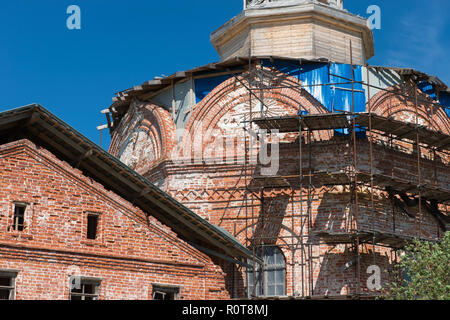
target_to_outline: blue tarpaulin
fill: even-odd
[[[352,94],[352,84],[350,83],[352,78],[351,69],[351,65],[343,64],[338,64],[332,63],[330,66],[330,76],[329,83],[338,83],[338,84],[331,86],[331,96],[332,110],[336,108],[343,111],[351,112],[353,103]],[[366,96],[362,84],[362,73],[361,66],[354,66],[354,72],[353,76],[354,81],[361,83],[353,83],[354,95],[354,112],[366,112]]]
[[[351,79],[351,66],[347,64],[327,63],[309,63],[301,64],[300,62],[288,60],[275,60],[272,62],[266,58],[262,63],[265,67],[272,67],[297,79],[301,80],[305,90],[321,103],[325,108],[331,112],[335,110],[348,111],[352,111],[352,94],[351,90],[352,86],[349,79]],[[196,104],[203,99],[216,87],[223,82],[229,79],[232,75],[221,75],[195,80],[195,86]],[[363,87],[361,83],[354,83],[354,108],[355,112],[364,112],[366,108],[366,98]],[[361,66],[354,66],[354,81],[358,82],[362,82],[362,70]],[[323,84],[335,83],[335,85],[323,85]]]
[[[439,95],[439,102],[442,106],[447,107],[445,110],[448,116],[450,117],[450,93],[446,92],[440,92]]]
[[[343,111],[352,111],[352,98],[351,85],[350,80],[345,79],[351,79],[351,66],[346,64],[329,63],[315,63],[299,64],[301,62],[285,60],[275,60],[271,63],[270,60],[263,60],[263,66],[275,68],[300,80],[306,91],[322,104],[325,108],[331,112],[337,109]],[[366,97],[364,92],[357,92],[365,90],[360,82],[353,85],[355,90],[354,94],[355,100],[354,99],[355,112],[364,112],[366,109]],[[361,66],[354,66],[354,81],[361,82],[362,78],[362,71]],[[324,85],[331,83],[338,83],[335,85]]]
[[[351,65],[346,64],[328,63],[313,63],[299,64],[301,62],[285,60],[275,60],[272,62],[269,60],[264,60],[263,66],[275,68],[297,79],[301,80],[303,87],[330,112],[337,112],[344,111],[351,112],[353,108],[352,89],[351,81],[352,77]],[[353,87],[354,91],[354,112],[366,112],[366,95],[362,83],[354,83]],[[362,70],[361,66],[354,66],[354,71],[353,78],[355,82],[362,82]],[[362,128],[357,128],[357,133],[358,137],[365,137],[365,130]],[[339,134],[347,135],[350,132],[346,129],[335,130]]]
[[[420,90],[431,97],[432,99],[437,100],[437,97],[436,92],[432,84],[431,84],[427,82],[419,82],[417,85]]]
[[[272,61],[268,59],[263,59],[262,66],[274,68],[295,78],[301,81],[304,88],[309,93],[329,111],[334,112],[345,111],[352,112],[352,84],[348,83],[352,77],[351,70],[351,66],[347,64],[312,62],[310,63],[301,63],[300,61],[276,59]],[[233,75],[212,76],[210,77],[195,80],[195,87],[196,103],[198,103],[203,99],[215,88],[223,82],[229,79]],[[366,112],[366,99],[365,88],[362,84],[362,67],[357,64],[354,68],[354,100],[354,112]],[[433,85],[427,82],[421,82],[417,84],[421,91],[425,93],[437,101],[438,97],[433,87]],[[439,97],[439,103],[444,106],[449,107],[445,112],[450,116],[450,94],[447,92],[440,92]]]
[[[214,76],[195,80],[195,89],[196,103],[198,103],[202,100],[215,88],[223,82],[234,76],[229,74],[230,75]]]
[[[450,118],[450,93],[446,92],[439,92],[439,95],[437,94],[435,89],[432,84],[431,84],[427,82],[421,82],[417,84],[419,89],[441,105],[447,108],[444,108],[444,109],[446,113]]]

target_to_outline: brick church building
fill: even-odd
[[[417,70],[367,65],[374,52],[373,35],[365,20],[345,10],[343,1],[282,0],[272,1],[244,1],[244,11],[211,34],[211,39],[222,61],[154,79],[118,93],[105,113],[112,140],[107,153],[40,106],[29,106],[0,114],[0,298],[35,299],[147,299],[314,298],[374,298],[394,278],[394,266],[401,258],[403,247],[414,239],[437,243],[448,229],[450,125],[450,90],[442,81]]]
[[[437,78],[413,69],[371,66],[366,61],[374,55],[374,38],[366,20],[345,10],[343,1],[278,0],[274,1],[246,1],[244,11],[212,33],[211,40],[222,61],[151,80],[118,93],[106,114],[112,138],[109,152],[208,221],[225,229],[265,262],[261,265],[250,260],[252,267],[230,266],[233,282],[227,282],[227,289],[233,297],[281,297],[314,298],[374,297],[394,277],[394,264],[399,261],[402,248],[414,238],[433,242],[439,241],[448,228],[447,202],[450,198],[448,151],[450,145],[449,88]]]

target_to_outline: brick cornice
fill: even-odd
[[[98,267],[102,266],[106,268],[117,267],[127,268],[133,270],[145,267],[162,270],[167,270],[167,268],[182,269],[202,269],[206,267],[206,264],[185,263],[166,261],[167,260],[146,259],[137,257],[108,254],[100,254],[82,250],[55,249],[55,248],[43,246],[35,246],[23,244],[18,244],[4,241],[0,241],[0,253],[7,253],[4,257],[26,259],[37,259],[41,261],[59,260],[57,262],[64,263],[90,265]]]

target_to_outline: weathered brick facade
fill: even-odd
[[[179,299],[286,298],[374,297],[393,279],[394,267],[405,244],[416,238],[437,243],[448,228],[449,175],[450,115],[439,104],[439,92],[449,89],[437,79],[411,69],[371,67],[364,64],[373,54],[373,35],[365,20],[343,10],[342,1],[246,1],[245,11],[214,33],[211,38],[222,58],[220,62],[154,79],[118,93],[105,113],[112,139],[109,154],[38,106],[1,113],[0,118],[0,298],[31,299],[68,299],[87,292],[71,292],[72,281],[78,279],[88,286],[95,282],[96,290],[88,289],[88,298],[145,300],[167,294]],[[373,118],[370,113],[409,132],[397,135],[391,130],[368,130],[367,126],[349,126],[359,116]],[[339,116],[344,125],[318,129],[302,128],[304,116]],[[262,132],[260,125],[272,121],[287,125],[286,118],[299,123],[297,128],[283,132]],[[411,139],[411,133],[427,129],[429,146]],[[426,94],[424,89],[428,84],[436,98]],[[429,136],[442,136],[442,144]]]
[[[168,227],[111,191],[106,190],[103,186],[44,149],[26,139],[0,145],[0,270],[12,270],[17,272],[16,285],[16,299],[69,299],[69,276],[93,277],[101,279],[100,290],[100,299],[152,299],[153,284],[180,286],[180,299],[224,299],[230,297],[225,288],[224,273],[217,263],[182,240]],[[14,202],[26,204],[24,231],[11,231]],[[97,240],[86,240],[87,213],[95,213],[100,216]]]
[[[358,227],[360,231],[388,233],[403,237],[416,237],[434,240],[440,239],[444,231],[434,217],[423,209],[421,218],[417,205],[408,209],[415,218],[409,217],[396,207],[383,187],[373,189],[375,210],[371,209],[371,188],[367,185],[358,187],[359,213],[357,222],[350,188],[338,183],[334,186],[325,186],[314,176],[311,189],[299,183],[299,154],[298,133],[281,134],[279,175],[287,177],[291,187],[249,191],[253,177],[260,173],[261,167],[244,161],[246,142],[245,120],[251,110],[249,93],[234,77],[218,86],[193,108],[178,149],[173,149],[173,139],[169,148],[175,156],[169,159],[168,154],[153,161],[153,169],[139,171],[174,197],[211,222],[226,229],[246,245],[275,245],[282,249],[286,264],[286,294],[290,296],[336,296],[356,293],[357,275],[354,244],[329,244],[317,234],[321,232],[347,233]],[[307,175],[310,167],[315,171],[348,171],[354,167],[351,137],[340,136],[331,131],[317,131],[312,133],[310,143],[306,131],[302,138],[302,172]],[[387,143],[385,138],[374,134],[373,169],[375,173],[404,178],[417,184],[417,153],[413,144],[400,142]],[[293,88],[267,90],[264,94],[264,104],[269,106],[271,116],[297,115],[299,108],[309,114],[321,114],[329,112],[306,91]],[[381,281],[384,286],[392,275],[394,262],[398,257],[394,249],[366,244],[359,246],[360,266],[360,286],[363,293],[376,293],[366,287],[369,266],[376,265],[381,268]],[[414,99],[407,100],[388,92],[382,91],[370,100],[371,112],[414,124],[416,114]],[[431,159],[425,148],[422,152],[421,167],[422,182],[449,189],[447,156],[439,152]],[[434,130],[449,133],[449,119],[441,108],[421,102],[418,106],[418,122]],[[233,277],[227,281],[227,289],[235,297],[245,297],[247,287],[245,269],[227,270]],[[370,168],[368,138],[357,138],[357,170],[369,172]],[[126,132],[132,132],[136,124],[130,125],[128,113],[120,124],[120,130],[114,133],[110,151],[117,156]],[[145,117],[147,130],[163,128],[157,135],[157,142],[173,136],[173,125],[164,125],[168,119],[161,120]],[[415,90],[421,100],[433,102],[414,86],[407,85],[389,88],[414,98]],[[163,108],[134,100],[134,109],[159,114]],[[219,160],[232,159],[228,164],[224,161],[208,162],[204,158],[213,157],[219,153]],[[311,221],[307,219],[308,192],[311,200]],[[253,112],[257,114],[258,100],[253,96]],[[231,137],[235,143],[226,145],[221,141]],[[196,152],[201,144],[208,157]],[[261,152],[257,147],[254,152]]]

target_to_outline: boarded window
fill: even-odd
[[[17,275],[16,273],[8,272],[4,272],[0,271],[0,300],[14,300],[15,298],[15,280]]]
[[[14,231],[18,231],[20,232],[24,231],[25,227],[25,217],[26,205],[19,204],[15,204],[14,207],[13,226],[12,226]]]
[[[100,285],[100,280],[81,277],[72,277],[70,283],[71,287],[70,294],[70,300],[99,300],[100,294],[99,295]]]
[[[178,287],[173,287],[156,285],[154,286],[153,287],[153,297],[152,295],[153,300],[178,300],[179,298],[180,288]]]
[[[98,228],[99,216],[96,214],[88,214],[87,221],[87,239],[89,239],[93,240],[97,239]]]

